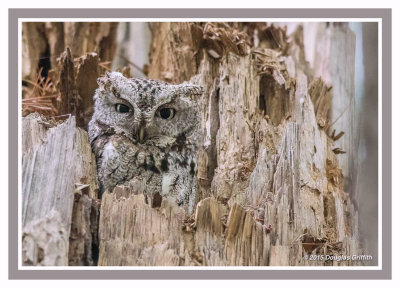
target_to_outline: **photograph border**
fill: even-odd
[[[392,9],[9,9],[9,180],[9,279],[16,279],[391,279],[392,273],[392,233],[391,202],[392,198],[391,169],[391,136],[392,54]],[[82,270],[78,267],[66,270],[18,270],[18,126],[18,96],[18,65],[18,18],[159,18],[305,18],[382,18],[382,64],[382,80],[381,84],[382,94],[382,127],[378,127],[382,133],[382,199],[382,270],[258,270],[201,270],[192,269],[160,270],[96,270]]]

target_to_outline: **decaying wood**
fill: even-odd
[[[99,239],[100,243],[99,265],[110,265],[114,266],[123,265],[166,265],[170,266],[179,265],[180,261],[179,256],[179,252],[183,243],[182,239],[181,228],[184,217],[184,211],[175,205],[169,205],[168,201],[163,201],[161,207],[157,209],[153,209],[150,205],[145,204],[144,195],[136,195],[132,194],[128,191],[118,191],[118,189],[125,190],[117,187],[115,193],[111,194],[104,194],[102,198],[100,217]]]
[[[309,37],[304,44],[304,51],[308,53],[311,61],[310,65],[314,77],[321,77],[328,86],[331,87],[332,101],[331,121],[327,124],[327,129],[341,131],[346,133],[337,141],[336,145],[348,153],[339,155],[338,157],[345,180],[346,189],[354,198],[355,192],[355,185],[357,182],[357,171],[358,139],[356,123],[355,94],[355,46],[356,38],[353,32],[349,28],[347,23],[330,23],[330,26],[323,23],[315,23],[314,25],[306,24],[304,34]]]
[[[75,194],[72,214],[71,229],[69,239],[68,266],[92,266],[97,265],[98,255],[98,221],[99,217],[100,203],[97,197],[91,197],[85,194],[77,193]],[[81,186],[86,186],[82,190],[88,188],[87,183]]]
[[[199,202],[193,219],[182,216],[174,203],[162,202],[161,208],[151,209],[141,196],[129,194],[129,188],[119,187],[127,194],[122,198],[117,198],[117,191],[103,199],[100,224],[100,256],[99,265],[155,265],[253,265],[359,265],[351,261],[324,261],[316,262],[305,260],[304,255],[323,251],[330,255],[342,254],[351,255],[358,253],[357,214],[345,188],[340,164],[335,152],[336,144],[324,129],[331,121],[332,94],[328,85],[318,78],[311,83],[311,68],[306,64],[301,28],[283,45],[284,38],[279,28],[261,28],[260,33],[269,33],[270,37],[263,37],[261,42],[274,41],[273,45],[261,45],[253,52],[241,53],[223,45],[232,45],[219,34],[219,42],[212,44],[203,40],[197,42],[193,39],[217,38],[207,30],[215,26],[199,28],[196,24],[184,23],[160,23],[153,27],[153,35],[169,35],[164,38],[156,36],[152,45],[150,73],[153,77],[174,81],[189,80],[204,87],[202,118],[203,144],[199,153]],[[197,67],[193,61],[183,66],[177,59],[182,51],[188,55],[196,55]],[[200,48],[207,52],[207,48],[214,47],[212,54],[195,51]],[[174,47],[182,43],[172,54],[164,47]],[[229,29],[238,29],[226,26],[226,35],[230,35]],[[117,229],[112,223],[122,223]],[[175,74],[164,74],[171,69]],[[180,69],[173,69],[178,62]]]
[[[161,207],[155,209],[146,203],[143,195],[130,194],[129,190],[123,187],[116,187],[113,194],[105,194],[102,203],[99,234],[100,248],[99,265],[165,265],[169,266],[182,265],[268,265],[269,235],[264,231],[267,229],[253,219],[253,214],[246,211],[238,205],[234,205],[228,216],[227,208],[213,198],[206,198],[198,203],[193,221],[187,221],[184,211],[175,204],[163,200]],[[150,223],[147,219],[151,219]]]
[[[105,66],[110,64],[115,55],[118,22],[67,22],[63,23],[57,22],[24,22],[22,32],[22,67],[24,116],[31,112],[37,112],[50,116],[57,116],[71,114],[76,117],[77,125],[82,128],[87,129],[87,125],[93,112],[93,95],[97,85],[96,80],[103,71]]]
[[[44,23],[36,22],[24,22],[22,25],[22,64],[22,79],[32,81],[36,80],[36,75],[40,58],[44,56],[46,49],[47,44],[45,36],[45,27]]]
[[[115,39],[117,35],[116,33],[119,22],[64,22],[65,43],[65,47],[70,47],[74,53],[73,56],[75,58],[90,52],[97,52],[102,61],[111,61],[115,55],[116,45]]]
[[[326,128],[330,126],[327,126],[332,123],[332,115],[331,117],[332,109],[332,87],[328,87],[321,78],[317,78],[317,79],[313,81],[310,85],[309,90],[309,94],[314,105],[314,108],[317,120],[318,126],[322,128]],[[331,137],[334,138],[336,137]],[[340,138],[336,139],[337,140]]]
[[[170,23],[154,23],[151,43],[149,77],[174,82],[190,81],[204,88],[201,105],[203,139],[198,154],[198,176],[199,190],[195,212],[191,216],[175,203],[163,200],[157,205],[148,202],[136,188],[134,182],[116,187],[113,192],[103,194],[98,212],[97,187],[94,160],[85,132],[75,127],[74,118],[56,126],[37,123],[36,116],[24,119],[25,123],[34,123],[37,131],[24,139],[24,178],[24,219],[30,219],[24,226],[24,260],[27,264],[54,265],[58,264],[115,266],[122,265],[210,266],[327,265],[360,265],[352,261],[307,261],[304,256],[309,254],[342,255],[359,254],[357,215],[345,184],[341,156],[339,143],[348,133],[333,134],[327,128],[332,122],[335,98],[334,85],[322,77],[314,77],[313,70],[306,62],[301,27],[290,38],[284,29],[260,24]],[[86,107],[90,107],[89,95],[94,87],[86,87],[77,75],[91,73],[90,79],[97,78],[94,69],[97,59],[89,54],[75,62],[71,83]],[[40,159],[48,145],[69,145],[63,153],[71,153],[63,162],[55,156],[52,162],[56,173],[45,174]],[[60,208],[57,201],[50,207],[37,211],[42,195],[53,192],[64,193],[59,196],[67,205]],[[28,183],[38,183],[35,177],[50,178],[45,182],[66,185],[70,189],[41,189]],[[50,136],[64,135],[70,135],[66,140],[53,143]],[[45,242],[40,231],[47,231],[55,235]],[[38,165],[38,175],[32,173],[34,165]],[[65,59],[69,64],[73,57],[67,55]],[[54,251],[55,243],[63,248]],[[78,26],[74,34],[80,36]],[[55,217],[50,211],[57,211]]]
[[[60,116],[70,114],[76,117],[77,126],[87,130],[87,125],[93,113],[94,104],[93,99],[94,93],[98,86],[97,79],[100,75],[104,73],[105,68],[101,64],[100,59],[97,53],[87,53],[77,58],[73,58],[71,49],[68,48],[57,58],[56,67],[48,71],[48,78],[41,77],[39,82],[35,86],[33,81],[29,82],[32,87],[34,84],[34,90],[23,99],[23,108],[24,114],[28,114],[33,111],[46,112],[46,116]],[[125,75],[129,75],[129,69],[123,66],[122,71]]]
[[[55,84],[59,91],[59,93],[57,109],[60,115],[70,114],[77,115],[81,100],[76,90],[75,85],[74,60],[71,55],[71,51],[69,48],[64,52],[63,52],[58,60],[58,67],[59,75],[58,80]]]
[[[76,58],[87,53],[96,52],[102,61],[111,61],[114,57],[116,49],[116,42],[118,22],[76,22],[23,22],[22,37],[23,44],[22,46],[23,68],[22,79],[31,81],[35,80],[35,74],[38,69],[38,64],[41,59],[49,62],[53,69],[57,63],[57,59],[66,48],[70,48],[72,52],[72,57]]]
[[[165,22],[161,23],[152,23],[152,40],[150,50],[150,70],[147,75],[151,79],[161,79],[168,82],[175,83],[181,83],[196,74],[196,65],[195,56],[196,44],[199,45],[191,36],[191,27],[190,23],[169,23]],[[179,70],[179,74],[175,72]]]
[[[64,44],[64,39],[65,35],[64,30],[64,23],[60,22],[47,22],[45,23],[44,23],[46,31],[46,36],[48,42],[49,48],[49,54],[44,56],[49,57],[50,63],[56,63],[56,58],[60,56],[61,54],[66,48]]]
[[[97,191],[98,187],[96,174],[94,154],[92,154],[87,133],[75,125],[75,118],[71,117],[63,123],[58,123],[53,120],[48,120],[36,113],[23,118],[22,129],[22,212],[22,260],[24,265],[68,265],[68,260],[69,246],[70,229],[72,221],[81,221],[71,214],[74,203],[74,194],[78,193],[87,195],[88,197],[97,198]],[[80,258],[87,251],[78,251],[81,255],[74,255]],[[74,223],[73,226],[85,225],[84,221],[82,224]]]
[[[57,68],[50,71],[50,77],[55,85],[58,96],[55,102],[57,109],[57,115],[62,115],[71,114],[75,116],[77,121],[77,125],[82,128],[87,129],[87,125],[93,113],[93,95],[98,86],[97,79],[100,75],[99,58],[96,53],[88,53],[80,57],[73,59],[71,50],[69,48],[63,52],[59,58],[57,58]]]

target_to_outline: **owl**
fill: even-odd
[[[135,182],[140,184],[148,202],[154,203],[158,199],[169,199],[185,207],[188,212],[192,213],[195,202],[197,186],[197,154],[200,137],[200,127],[201,119],[198,103],[202,91],[201,87],[186,83],[175,85],[155,80],[128,78],[117,72],[108,73],[97,80],[99,86],[94,95],[94,113],[89,124],[89,136],[93,151],[96,157],[100,194],[112,191],[116,185]]]

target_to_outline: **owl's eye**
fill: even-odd
[[[172,108],[163,108],[159,110],[159,114],[161,118],[168,120],[172,119],[175,116],[176,110]]]
[[[130,110],[129,106],[128,106],[124,104],[116,104],[115,107],[116,112],[121,113],[129,113],[130,111]]]

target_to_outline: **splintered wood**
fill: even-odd
[[[84,258],[87,251],[79,251],[79,255],[71,251],[72,247],[69,243],[71,226],[90,225],[80,222],[81,224],[75,223],[77,215],[73,215],[74,194],[83,194],[96,199],[98,186],[97,181],[94,155],[92,154],[87,133],[76,126],[74,116],[62,123],[49,120],[34,112],[23,119],[22,126],[22,235],[22,260],[24,265],[68,265],[68,252],[76,258]]]
[[[102,74],[104,69],[109,70],[116,51],[117,22],[36,22],[22,22],[22,75],[23,115],[25,116],[36,111],[47,116],[57,116],[71,114],[76,117],[77,126],[87,130],[87,125],[93,112],[93,97],[97,84],[96,80]]]
[[[203,144],[200,148],[198,161],[199,201],[194,217],[183,219],[183,223],[175,223],[182,229],[178,231],[165,211],[175,204],[161,202],[163,206],[149,216],[145,216],[149,208],[143,201],[135,202],[135,212],[127,208],[128,203],[140,196],[132,195],[125,200],[117,199],[110,195],[103,199],[102,217],[111,216],[100,220],[100,265],[128,263],[125,254],[136,255],[132,261],[141,265],[154,265],[152,259],[165,259],[159,265],[172,265],[247,265],[360,265],[357,261],[317,261],[305,260],[304,256],[313,253],[354,255],[358,252],[357,215],[349,198],[349,194],[344,191],[343,178],[335,147],[336,134],[331,138],[325,129],[332,121],[331,110],[333,98],[331,88],[320,79],[313,81],[312,72],[304,58],[302,29],[298,28],[288,41],[282,35],[282,28],[257,26],[248,28],[258,30],[260,44],[254,53],[239,53],[230,47],[229,37],[237,27],[225,26],[226,34],[218,33],[220,27],[213,24],[200,27],[196,24],[184,23],[158,23],[152,26],[153,35],[169,35],[165,38],[155,37],[150,55],[152,62],[149,73],[154,77],[175,81],[188,80],[204,87],[202,116]],[[128,233],[110,233],[112,223],[126,223],[130,219],[143,219],[143,223],[136,221],[130,230],[148,228],[153,236],[159,233],[162,237],[133,237]],[[196,62],[192,61],[176,69],[171,68],[178,63],[173,59],[195,55]],[[167,52],[178,43],[182,44],[177,53]],[[169,230],[175,240],[169,244],[166,234]],[[139,243],[140,247],[129,247],[128,243]],[[127,211],[127,220],[123,219],[121,211]],[[140,249],[147,252],[143,255],[137,254]],[[153,227],[153,222],[166,224]]]
[[[155,209],[146,204],[143,195],[128,194],[122,195],[119,191],[125,188],[116,186],[114,193],[103,195],[101,210],[99,236],[100,244],[99,265],[142,265],[151,266],[164,265],[168,266],[185,265],[268,265],[269,237],[264,227],[253,219],[253,214],[235,204],[228,215],[227,207],[213,198],[206,198],[198,203],[193,221],[185,221],[185,212],[175,204],[163,200],[161,207]]]
[[[57,68],[49,71],[49,76],[52,80],[54,85],[57,89],[57,96],[56,103],[58,115],[72,114],[76,117],[78,126],[85,129],[93,113],[93,105],[94,107],[93,97],[94,93],[98,86],[97,79],[100,75],[100,67],[98,54],[94,53],[88,53],[78,58],[73,58],[71,49],[67,48],[57,60]]]
[[[329,132],[335,95],[323,78],[312,79],[312,70],[305,61],[302,29],[298,29],[288,38],[284,29],[259,23],[246,24],[153,23],[149,77],[174,82],[190,81],[203,87],[204,93],[200,100],[203,136],[198,155],[198,185],[197,206],[193,215],[187,215],[182,207],[160,197],[158,205],[153,205],[130,183],[102,196],[100,208],[96,200],[97,186],[93,155],[85,132],[75,127],[74,117],[61,124],[48,123],[37,116],[24,118],[23,141],[23,262],[30,265],[173,266],[293,266],[362,265],[356,261],[313,261],[304,257],[312,254],[339,255],[359,254],[358,217],[351,198],[345,188],[340,156],[336,141],[343,138],[343,132]],[[93,63],[86,67],[84,59],[76,72],[86,75],[97,60],[87,54]],[[74,86],[81,96],[92,93],[80,82],[75,80]],[[243,31],[251,32],[250,37],[245,37]],[[46,239],[42,233],[48,233],[52,236]]]
[[[45,61],[49,63],[51,67],[55,67],[57,63],[57,59],[63,51],[70,47],[73,59],[89,52],[96,52],[102,61],[111,61],[114,57],[116,48],[117,28],[119,23],[115,22],[22,22],[22,55],[23,59],[22,68],[22,79],[35,80],[35,75],[39,61]]]

